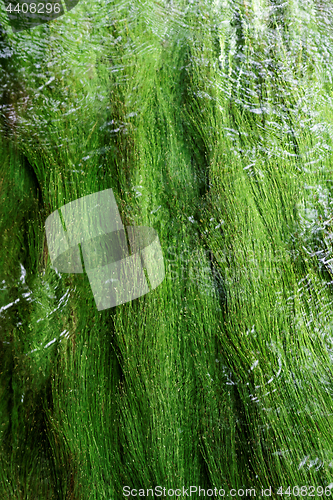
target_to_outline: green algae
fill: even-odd
[[[330,3],[303,5],[299,2],[195,2],[81,3],[58,21],[18,34],[3,34],[2,45],[11,55],[2,58],[1,88],[13,90],[2,92],[1,183],[0,329],[1,341],[1,499],[121,499],[123,487],[140,488],[198,486],[205,488],[255,488],[258,496],[271,485],[274,499],[280,486],[329,486],[332,482],[331,410],[332,406],[331,333],[332,326],[331,217],[331,52]],[[164,282],[151,293],[110,310],[97,311],[86,275],[57,274],[50,266],[43,223],[51,212],[76,198],[112,187],[125,225],[148,225],[158,230],[167,272]]]

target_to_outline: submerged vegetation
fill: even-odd
[[[270,0],[109,1],[81,1],[72,11],[53,22],[26,31],[11,33],[2,3],[0,42],[0,249],[0,498],[6,500],[117,500],[123,498],[123,486],[137,489],[197,487],[225,489],[255,488],[258,497],[262,488],[272,488],[272,497],[279,498],[278,489],[304,485],[324,488],[329,497],[333,483],[333,367],[333,268],[331,264],[333,229],[332,147],[333,143],[333,5],[330,1]],[[45,236],[45,220],[54,210],[80,197],[112,187],[124,224],[151,226],[157,230],[164,255],[166,276],[162,284],[150,293],[131,302],[98,312],[86,274],[60,274],[51,268]]]

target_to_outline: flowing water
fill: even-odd
[[[0,499],[67,500],[118,499],[151,496],[155,487],[167,488],[165,496],[187,496],[182,487],[200,499],[199,486],[212,498],[254,496],[279,498],[333,496],[333,369],[333,195],[332,158],[333,136],[333,3],[329,1],[230,0],[82,1],[53,21],[17,32],[10,26],[4,2],[0,2],[0,426]],[[53,268],[45,231],[46,217],[66,204],[108,188],[113,191],[124,226],[150,226],[158,232],[166,272],[162,284],[144,296],[102,311],[97,309],[87,273],[65,273]]]

